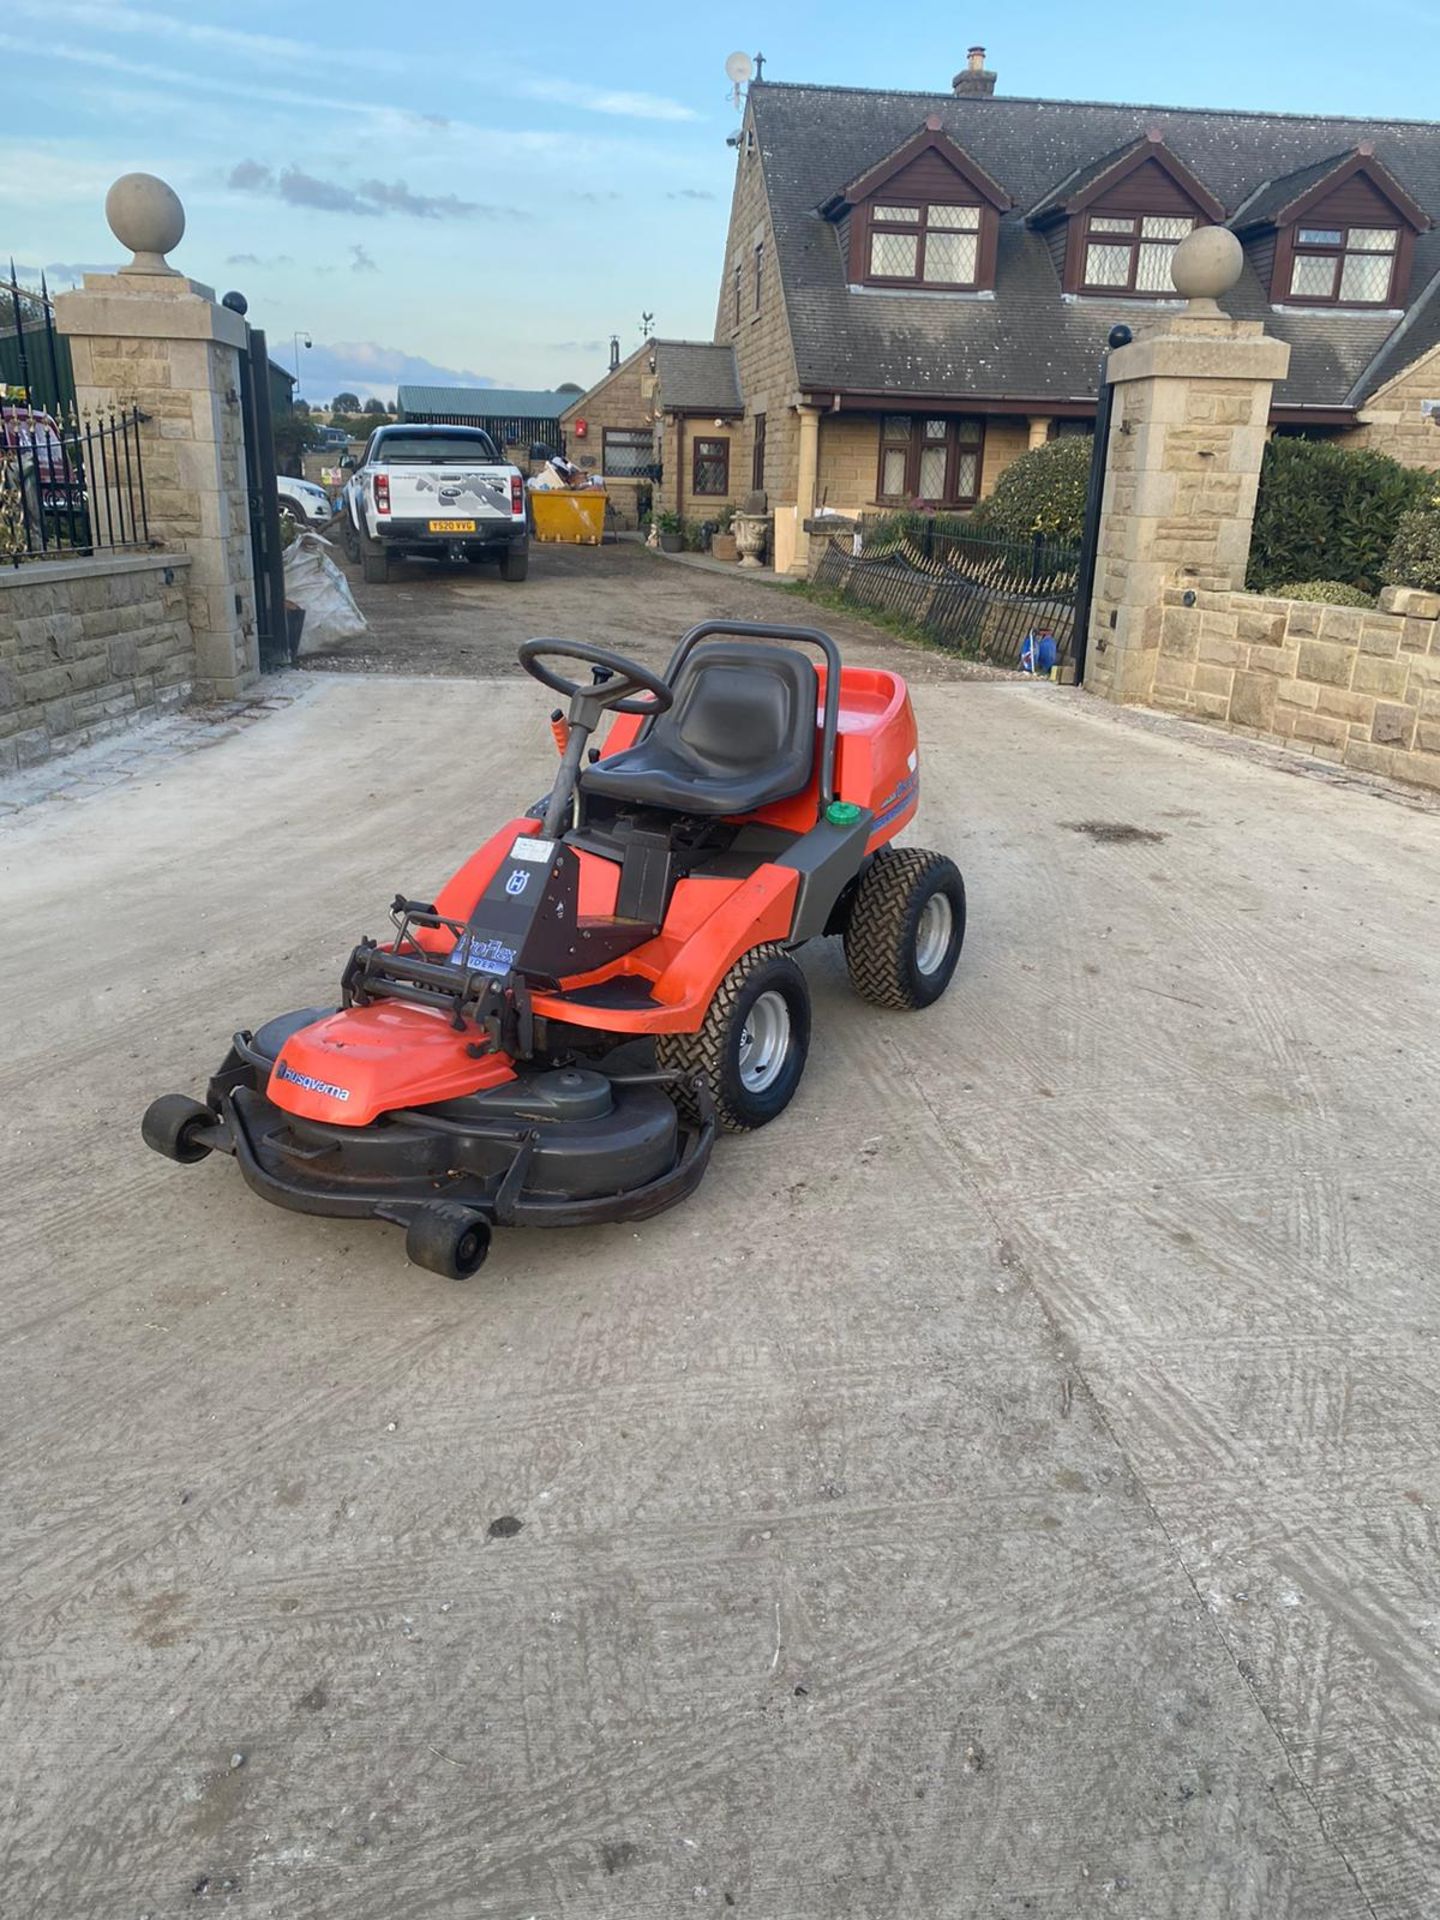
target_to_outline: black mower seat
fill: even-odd
[[[818,677],[812,664],[798,653],[771,646],[739,641],[698,646],[685,660],[675,682],[673,705],[654,721],[636,745],[585,770],[579,783],[586,794],[698,815],[726,815],[750,812],[803,790],[812,775],[817,726]]]

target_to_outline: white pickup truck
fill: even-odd
[[[393,556],[422,555],[477,563],[497,559],[505,581],[523,581],[528,573],[529,535],[525,481],[518,467],[506,461],[486,431],[461,426],[388,424],[374,430],[346,485],[342,500],[342,537],[348,557],[361,563],[366,582],[385,583]]]

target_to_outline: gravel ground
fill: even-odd
[[[652,554],[636,541],[621,540],[595,549],[532,544],[530,576],[525,583],[505,584],[494,566],[442,566],[426,559],[399,562],[386,586],[367,586],[336,545],[335,554],[369,623],[369,632],[326,653],[307,657],[306,666],[335,670],[483,676],[518,672],[515,651],[524,639],[543,635],[591,641],[662,666],[680,633],[700,619],[720,617],[821,626],[834,634],[849,660],[871,664],[903,663],[916,683],[995,677],[992,670],[907,646],[861,620],[831,613],[770,583],[753,582],[738,567],[724,574]]]

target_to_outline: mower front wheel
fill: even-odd
[[[947,988],[959,958],[965,932],[966,900],[963,878],[953,862],[943,855],[918,849],[885,847],[876,853],[860,879],[844,930],[844,950],[851,984],[862,997],[882,1007],[913,1011],[933,1004]]]
[[[491,1228],[483,1215],[458,1203],[438,1201],[422,1207],[410,1220],[406,1235],[406,1254],[410,1263],[450,1279],[463,1280],[472,1277],[484,1263],[490,1247]]]
[[[798,965],[777,945],[767,943],[742,955],[722,981],[698,1032],[661,1035],[656,1042],[656,1060],[662,1070],[706,1077],[719,1124],[729,1131],[749,1131],[764,1125],[784,1110],[797,1090],[807,1059],[811,1020],[808,984]],[[682,1114],[695,1125],[702,1119],[692,1087],[680,1082],[671,1091]]]
[[[145,1145],[180,1164],[194,1164],[208,1156],[214,1148],[196,1137],[199,1130],[215,1125],[216,1116],[208,1107],[185,1095],[169,1094],[158,1098],[150,1104],[142,1118],[141,1131]]]

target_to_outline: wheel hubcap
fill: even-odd
[[[924,975],[933,974],[942,963],[948,950],[953,932],[954,918],[951,902],[944,892],[936,892],[927,900],[919,918],[916,933],[915,964],[918,972]]]
[[[738,1069],[741,1082],[748,1092],[757,1093],[767,1090],[782,1072],[789,1051],[791,1026],[789,1006],[782,993],[772,990],[762,994],[750,1009],[740,1035]]]

